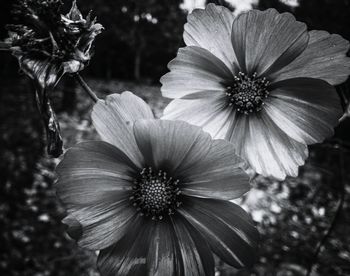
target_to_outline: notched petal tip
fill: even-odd
[[[293,15],[289,13],[279,13],[274,9],[268,9],[264,11],[252,10],[240,14],[234,21],[232,26],[231,41],[240,67],[243,72],[250,74],[256,73],[261,76],[266,76],[279,70],[291,62],[304,51],[307,46],[309,37],[307,31],[307,27],[304,23],[297,21]]]
[[[349,42],[341,36],[337,34],[331,34],[325,31],[314,30],[309,32],[310,39],[309,40],[308,45],[304,52],[291,63],[289,65],[274,73],[271,77],[274,81],[278,81],[295,78],[305,78],[305,77],[325,80],[332,85],[336,85],[346,81],[350,74],[350,57],[346,56],[349,50]]]
[[[184,27],[184,32],[183,36],[185,44],[188,46],[197,46],[206,49],[223,61],[230,70],[235,60],[235,57],[230,40],[230,35],[234,16],[232,12],[225,7],[216,5],[211,3],[207,5],[205,9],[196,9],[188,15],[187,22]]]
[[[289,136],[300,143],[310,144],[319,143],[333,135],[334,131],[334,127],[338,124],[342,114],[340,99],[337,94],[335,88],[325,81],[320,79],[306,78],[296,78],[278,82],[272,85],[271,98],[266,101],[265,109],[267,113],[276,124],[281,129]]]
[[[98,101],[94,106],[91,115],[93,123],[98,133],[103,140],[115,146],[126,154],[136,166],[142,166],[143,160],[136,143],[133,131],[133,125],[136,120],[141,119],[155,119],[152,111],[148,104],[139,97],[128,91],[126,91],[120,94],[117,93],[108,95],[104,101]]]

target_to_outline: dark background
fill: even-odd
[[[60,222],[65,212],[56,200],[52,186],[55,179],[54,168],[60,159],[49,158],[45,152],[45,138],[41,121],[35,106],[33,88],[24,75],[19,72],[17,61],[8,52],[0,51],[0,265],[0,275],[40,276],[51,275],[98,275],[94,265],[96,254],[78,248],[66,235]],[[250,211],[261,233],[260,259],[253,269],[237,272],[218,262],[218,271],[223,275],[251,275],[272,276],[305,275],[307,269],[311,263],[316,263],[314,275],[350,275],[349,198],[350,187],[349,182],[350,120],[346,119],[339,126],[334,137],[319,145],[312,146],[310,156],[305,166],[301,168],[299,177],[281,182],[258,177],[253,184],[254,188],[243,201]],[[160,96],[158,79],[167,71],[166,65],[176,54],[177,49],[183,45],[182,34],[187,12],[179,7],[182,1],[172,0],[163,1],[149,0],[138,1],[116,0],[82,0],[77,3],[85,15],[91,8],[106,30],[97,38],[94,56],[88,68],[82,73],[91,87],[103,98],[106,94],[130,90],[142,97],[151,105],[156,114],[160,115],[167,101]],[[78,141],[97,138],[89,117],[91,101],[76,85],[73,79],[66,76],[51,96],[60,122],[66,148]],[[262,9],[273,7],[279,10],[292,12],[298,20],[306,22],[310,29],[321,29],[340,34],[350,41],[350,0],[300,0],[298,7],[291,7],[276,0],[261,0],[255,7]],[[7,37],[4,25],[13,21],[10,11],[13,1],[0,0],[0,41]],[[326,241],[317,260],[313,254],[317,245],[331,224],[342,196],[345,197],[342,210],[336,218],[335,227]],[[234,10],[232,6],[224,1],[207,1],[225,5]],[[348,85],[343,85],[339,90],[345,91],[345,95],[349,96]],[[67,0],[66,12],[70,4]]]

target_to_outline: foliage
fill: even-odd
[[[96,59],[98,61],[91,66],[95,74],[99,76],[130,78],[138,80],[143,77],[154,79],[158,79],[165,70],[167,62],[174,56],[182,41],[182,36],[183,26],[185,22],[185,12],[180,9],[180,5],[181,1],[177,0],[167,1],[166,6],[162,1],[152,0],[143,1],[113,0],[104,1],[104,5],[99,5],[100,1],[93,0],[89,0],[84,2],[85,9],[94,9],[100,20],[106,29],[102,36],[103,43],[97,44]],[[108,51],[108,55],[104,54]]]

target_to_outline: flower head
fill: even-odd
[[[338,35],[330,34],[324,31],[307,31],[306,25],[298,21],[289,13],[279,13],[273,9],[263,11],[253,10],[241,14],[236,17],[226,8],[210,4],[203,10],[196,10],[188,16],[188,21],[185,26],[184,39],[187,47],[179,49],[177,57],[169,63],[170,72],[161,78],[163,96],[175,99],[166,107],[163,119],[179,119],[200,126],[215,138],[224,138],[232,143],[241,157],[246,160],[257,173],[282,179],[287,175],[297,176],[298,166],[303,165],[308,153],[307,145],[319,142],[332,135],[333,129],[341,115],[340,102],[333,86],[346,80],[350,73],[350,58],[345,56],[350,44]]]
[[[96,36],[102,31],[103,27],[90,18],[90,13],[85,20],[76,5],[75,0],[70,11],[67,15],[61,15],[60,10],[63,3],[59,0],[38,1],[34,0],[25,0],[20,2],[15,6],[14,13],[18,20],[18,24],[8,26],[10,36],[7,40],[11,46],[12,54],[18,59],[21,70],[33,80],[36,87],[36,98],[38,107],[42,115],[47,130],[48,144],[48,152],[54,156],[59,156],[62,152],[62,141],[59,131],[59,125],[49,100],[48,93],[58,82],[64,73],[75,73],[83,69],[88,63],[92,54],[92,44]]]
[[[228,264],[238,267],[250,265],[254,262],[254,258],[258,236],[255,228],[247,215],[241,208],[227,200],[239,197],[249,189],[249,178],[241,168],[243,162],[235,154],[230,144],[224,140],[212,140],[210,136],[198,127],[181,122],[154,119],[153,115],[148,105],[130,92],[125,92],[120,95],[116,94],[107,97],[105,101],[99,101],[94,107],[92,114],[93,123],[104,141],[94,141],[81,143],[68,150],[58,168],[57,195],[67,207],[68,215],[63,221],[69,226],[68,232],[78,240],[79,245],[94,250],[101,250],[98,259],[98,266],[103,275],[135,275],[141,272],[151,275],[214,275],[213,252]]]

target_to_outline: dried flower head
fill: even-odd
[[[18,59],[21,70],[34,81],[36,88],[36,94],[37,104],[42,116],[47,130],[48,144],[48,152],[55,157],[62,153],[62,141],[59,131],[59,126],[49,100],[48,91],[51,91],[65,73],[75,73],[83,69],[88,63],[91,58],[92,52],[92,44],[95,38],[103,29],[102,25],[98,24],[94,18],[92,21],[90,13],[85,20],[78,9],[75,0],[69,13],[65,15],[59,14],[63,3],[59,0],[48,0],[44,1],[30,0],[18,1],[14,9],[14,14],[19,24],[8,26],[10,37],[6,40],[10,44],[13,55]]]

